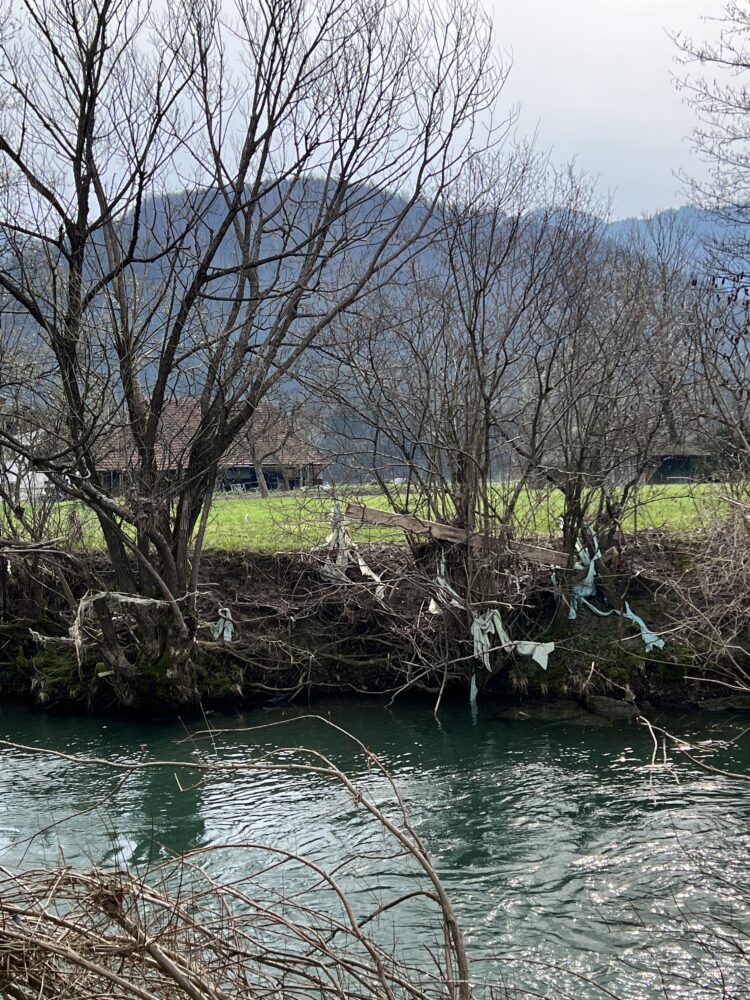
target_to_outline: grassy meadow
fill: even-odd
[[[332,495],[294,494],[272,495],[266,500],[256,495],[218,495],[214,500],[208,520],[205,544],[207,550],[275,552],[308,549],[323,542],[328,534]],[[726,505],[722,498],[726,488],[718,484],[647,486],[639,488],[625,514],[624,525],[627,531],[653,529],[689,531],[720,516]],[[517,536],[548,538],[558,534],[558,522],[562,509],[562,498],[559,492],[528,488],[519,499],[514,527]],[[74,546],[100,547],[101,539],[95,520],[71,504],[59,504],[50,525],[50,534],[69,538]],[[357,527],[352,524],[352,534],[360,544],[403,542],[403,532],[379,527]],[[343,506],[350,501],[361,502],[373,507],[389,508],[385,497],[371,494],[364,496],[353,491],[340,497]],[[498,510],[502,510],[502,491],[508,487],[498,486]]]
[[[233,550],[280,551],[309,548],[324,541],[328,533],[332,497],[295,496],[216,499],[212,508],[206,536],[206,546],[210,549]],[[726,506],[721,498],[723,488],[714,484],[689,486],[679,485],[641,487],[635,500],[626,513],[623,524],[627,531],[656,529],[680,531],[690,531],[717,517]],[[523,494],[519,502],[514,527],[517,536],[553,537],[559,533],[558,523],[562,510],[562,498],[558,491],[550,492],[530,489]],[[352,529],[352,535],[361,544],[403,542],[404,532],[380,527],[366,526]],[[341,503],[353,501],[388,510],[388,503],[384,496],[366,496],[348,495]]]

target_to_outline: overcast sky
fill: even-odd
[[[502,50],[511,50],[514,64],[505,91],[505,100],[520,102],[522,132],[529,133],[537,127],[541,146],[553,148],[556,161],[568,161],[575,156],[579,167],[599,179],[600,189],[614,193],[613,216],[622,217],[684,204],[687,199],[674,173],[681,168],[700,171],[687,139],[696,118],[672,83],[671,74],[681,71],[674,61],[676,50],[666,32],[683,32],[697,39],[716,37],[716,26],[702,21],[701,17],[717,17],[723,9],[723,0],[484,0],[493,14],[497,40]]]

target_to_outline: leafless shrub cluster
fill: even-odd
[[[175,664],[169,677],[176,702],[195,700],[195,594],[207,509],[221,456],[248,429],[262,399],[289,380],[298,361],[342,311],[353,307],[405,265],[434,236],[434,209],[465,163],[484,143],[480,122],[502,87],[503,71],[494,60],[488,22],[475,3],[462,0],[431,12],[400,2],[249,0],[173,3],[165,10],[132,0],[103,0],[82,5],[30,0],[7,6],[0,35],[0,70],[5,96],[0,144],[2,206],[0,276],[5,383],[16,390],[4,402],[2,444],[47,478],[52,487],[93,511],[109,554],[116,592],[144,600],[129,603],[129,629],[121,636],[115,608],[104,598],[97,603],[103,661],[126,685],[133,671],[132,633],[153,660],[168,652]],[[200,416],[165,473],[160,444],[171,401],[191,395]],[[102,455],[115,451],[130,487],[113,495],[101,475]],[[26,365],[35,373],[18,387],[14,376]]]
[[[232,850],[244,854],[253,874],[226,883],[207,874],[201,864],[217,860],[194,853],[143,879],[123,871],[114,872],[50,869],[3,875],[0,935],[0,991],[11,1000],[42,998],[188,998],[206,1000],[276,996],[369,998],[384,997],[436,998],[457,995],[437,968],[433,974],[412,967],[376,942],[374,930],[379,910],[363,915],[335,880],[316,865],[285,851],[244,850],[239,844]],[[258,885],[266,868],[272,868],[296,887],[286,895],[264,893]],[[392,922],[400,918],[396,899],[380,908]],[[303,881],[294,868],[303,869]]]
[[[725,695],[734,691],[746,691],[750,685],[748,669],[748,645],[750,638],[750,569],[746,555],[750,534],[747,512],[733,506],[729,514],[725,512],[684,542],[682,557],[661,572],[664,582],[661,589],[667,601],[676,639],[694,652],[697,660],[706,666],[709,682],[725,689]],[[691,675],[699,675],[693,669]]]

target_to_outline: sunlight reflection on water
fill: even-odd
[[[622,998],[750,996],[750,971],[736,941],[750,944],[750,891],[745,870],[750,853],[750,784],[693,772],[677,760],[674,773],[649,769],[649,734],[630,727],[582,729],[569,724],[508,721],[481,709],[476,727],[464,706],[446,708],[437,727],[427,706],[406,704],[392,711],[358,703],[325,708],[337,724],[355,733],[382,757],[394,776],[450,893],[479,968],[550,996],[600,997],[594,987],[536,963],[552,963],[594,979]],[[99,768],[79,768],[60,760],[5,750],[0,752],[0,863],[11,866],[58,862],[144,865],[171,853],[239,839],[268,842],[330,863],[355,849],[375,855],[347,874],[355,898],[386,865],[365,819],[342,790],[313,775],[218,774],[199,784],[187,770],[143,770],[117,788],[120,776]],[[214,753],[211,743],[182,743],[184,728],[42,716],[7,706],[0,709],[0,733],[8,739],[71,752],[129,759],[209,760]],[[370,777],[343,737],[315,720],[301,719],[291,728],[234,734],[220,740],[222,758],[241,765],[260,749],[297,743],[324,749],[383,798],[388,789]],[[402,948],[416,950],[426,942],[416,922],[393,929]],[[250,725],[283,717],[282,711],[249,713],[243,720],[213,718],[215,725]],[[750,768],[750,754],[734,748],[721,761],[737,769]],[[221,853],[224,878],[248,859]],[[707,927],[717,930],[732,924],[731,934],[707,941]],[[687,979],[671,978],[666,994],[659,969]],[[709,724],[683,719],[681,732]],[[397,865],[388,877],[396,884],[402,876]]]

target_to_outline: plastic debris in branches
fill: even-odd
[[[601,553],[598,539],[595,533],[591,532],[591,536],[594,544],[594,556],[590,555],[586,547],[579,540],[576,544],[578,559],[574,565],[576,570],[587,570],[584,578],[573,585],[571,589],[569,612],[568,616],[569,620],[577,619],[577,608],[582,603],[587,603],[587,599],[596,594],[596,561],[601,558]]]
[[[490,673],[492,669],[490,655],[494,649],[499,649],[506,653],[516,652],[521,655],[533,659],[543,670],[547,670],[549,654],[554,651],[555,646],[554,642],[543,643],[523,640],[512,640],[505,627],[499,609],[493,608],[479,614],[472,610],[471,634],[473,641],[473,655]],[[437,588],[436,597],[431,598],[428,609],[429,613],[436,615],[442,614],[446,608],[451,607],[467,610],[466,604],[446,579],[446,570],[445,559],[442,555],[436,579]],[[475,707],[477,700],[478,690],[475,670],[470,680],[470,703]]]
[[[628,603],[625,601],[625,611],[621,613],[623,617],[631,621],[639,627],[644,644],[646,653],[651,652],[654,648],[663,649],[665,645],[665,640],[648,628],[648,627],[642,618],[633,612]]]
[[[334,500],[330,518],[331,531],[322,545],[314,547],[312,552],[327,551],[326,561],[321,568],[321,575],[330,582],[336,584],[352,584],[345,570],[351,565],[357,565],[361,575],[376,583],[375,596],[380,600],[384,599],[385,589],[381,576],[372,571],[362,556],[357,545],[351,538],[347,530],[344,516],[339,502]]]
[[[235,627],[232,617],[231,609],[227,608],[218,608],[219,619],[212,627],[212,635],[214,640],[218,642],[231,643],[234,637]]]
[[[596,562],[602,557],[597,535],[592,530],[591,535],[595,549],[593,557],[579,540],[576,544],[578,559],[573,568],[586,571],[584,578],[572,585],[568,617],[570,621],[577,618],[577,609],[583,605],[599,617],[620,616],[634,623],[639,628],[646,652],[651,652],[654,648],[663,649],[665,645],[664,639],[650,629],[641,617],[631,610],[629,603],[625,601],[624,612],[614,608],[607,611],[599,609],[588,600],[596,594]],[[552,574],[552,582],[556,586],[556,575]]]
[[[500,648],[504,653],[515,652],[534,660],[543,670],[547,670],[549,654],[554,651],[555,646],[554,642],[540,642],[521,640],[512,640],[504,626],[500,613],[496,608],[478,615],[474,612],[471,630],[474,641],[474,656],[481,661],[487,670],[491,670],[490,654],[494,648]],[[492,640],[493,635],[498,640],[495,644]]]

